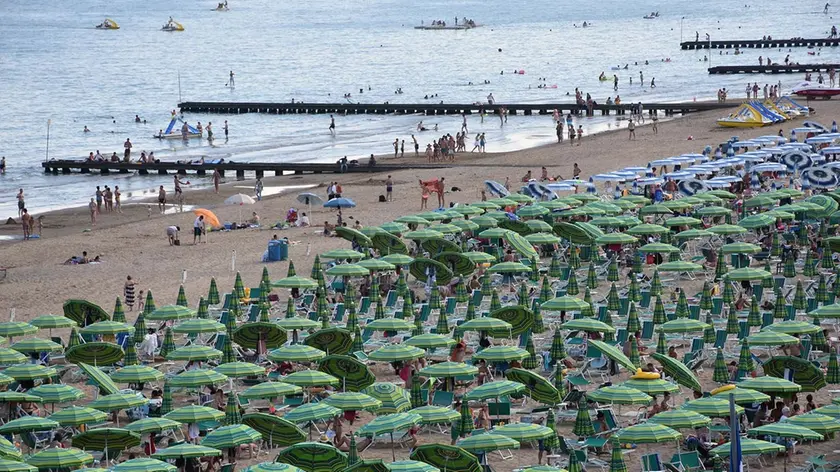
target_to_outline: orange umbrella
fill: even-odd
[[[220,227],[221,225],[216,215],[210,210],[200,208],[193,210],[193,213],[198,216],[204,216],[206,224],[212,227]]]

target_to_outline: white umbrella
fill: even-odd
[[[242,193],[238,193],[227,198],[224,202],[227,205],[237,205],[240,207],[239,212],[239,223],[241,223],[241,206],[246,205],[251,205],[255,203],[255,200],[251,197]]]
[[[312,212],[311,210],[313,203],[316,205],[322,205],[324,202],[323,198],[318,195],[314,193],[308,192],[298,194],[297,199],[300,203],[308,205],[309,212],[310,216]]]

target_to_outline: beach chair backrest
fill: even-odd
[[[654,330],[654,323],[650,320],[645,320],[642,324],[642,329],[641,338],[644,340],[649,340],[653,338]]]
[[[223,310],[226,310],[230,308],[230,303],[232,298],[232,294],[227,292],[224,296],[222,307]]]
[[[507,416],[511,415],[511,402],[488,402],[488,415],[492,417],[493,416]]]
[[[371,301],[370,301],[369,297],[361,297],[358,310],[358,314],[367,315],[369,309],[371,305]]]
[[[657,452],[652,454],[648,454],[641,457],[642,467],[642,472],[652,472],[663,471],[660,458]]]
[[[723,301],[722,297],[713,297],[712,300],[713,307],[711,311],[712,316],[713,315],[720,315],[722,312],[723,305]]]
[[[225,311],[222,311],[218,322],[224,325],[227,325],[230,315],[228,310],[223,310]]]
[[[226,333],[218,333],[216,337],[214,348],[220,351],[222,351],[224,348],[225,339],[227,335]]]
[[[457,304],[457,299],[453,297],[450,297],[446,299],[446,301],[445,310],[447,315],[452,315],[455,313],[455,309]]]
[[[310,307],[313,302],[315,298],[315,294],[309,293],[308,293],[303,296],[302,303],[301,305],[304,307]]]
[[[649,290],[644,290],[642,291],[641,292],[641,301],[640,299],[639,307],[644,308],[648,308],[650,305],[651,299],[651,295]]]
[[[429,304],[425,303],[420,306],[420,314],[419,314],[421,322],[423,322],[427,321],[431,312],[431,308]]]
[[[802,337],[801,341],[802,347],[800,351],[800,357],[807,360],[808,359],[813,346],[812,343],[812,339],[809,337]]]
[[[345,307],[344,303],[339,303],[335,305],[335,310],[334,321],[339,322],[341,322],[345,313]]]
[[[558,448],[559,452],[560,452],[565,455],[570,455],[572,450],[573,450],[569,445],[566,440],[562,435],[558,435],[559,443]]]
[[[716,348],[724,348],[726,341],[727,337],[727,333],[726,330],[717,330],[716,332],[716,336],[714,346]]]
[[[739,328],[738,339],[741,340],[749,336],[749,326],[747,321],[739,321]]]
[[[385,305],[385,307],[390,308],[394,307],[396,305],[397,299],[397,292],[394,290],[389,290],[386,296]]]
[[[771,312],[766,312],[762,314],[762,328],[768,326],[773,323],[773,313]]]
[[[434,392],[434,395],[432,400],[432,404],[436,406],[450,407],[454,400],[454,394],[451,392],[441,391],[439,390]]]
[[[700,306],[698,305],[689,305],[689,317],[690,319],[699,320],[700,312]]]
[[[703,348],[704,343],[702,338],[693,338],[692,341],[691,348],[691,352],[694,353],[701,351]]]
[[[616,337],[616,341],[619,343],[623,343],[627,341],[628,337],[628,333],[626,328],[620,328],[617,330]]]
[[[703,465],[697,451],[693,451],[689,452],[686,452],[679,455],[679,461],[682,465],[684,469],[688,470],[703,469]]]
[[[483,299],[483,296],[480,289],[476,289],[472,291],[472,301],[474,306],[476,307],[480,306],[481,303]]]
[[[600,305],[598,308],[598,319],[601,319],[605,317],[607,312],[607,306],[605,305]]]
[[[257,305],[250,305],[249,309],[248,318],[248,322],[256,322],[258,318],[259,314],[259,306]]]
[[[613,430],[618,429],[618,423],[614,411],[611,409],[600,409],[596,411],[603,413],[604,417],[604,421],[609,430]]]
[[[261,295],[261,290],[258,286],[254,288],[250,288],[249,291],[249,298],[254,299],[259,299]]]

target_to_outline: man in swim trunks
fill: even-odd
[[[19,217],[22,216],[24,208],[25,208],[25,203],[24,192],[22,188],[20,188],[17,197],[19,213]]]
[[[130,154],[132,146],[132,144],[128,138],[127,139],[124,144],[124,150],[125,148],[124,157],[125,158],[127,162],[130,158]]]
[[[336,132],[335,131],[335,123],[334,116],[332,115],[330,115],[330,121],[329,130],[332,136],[335,136]]]
[[[162,214],[165,210],[166,198],[166,192],[162,184],[161,186],[160,184],[158,198],[159,206],[159,210]]]

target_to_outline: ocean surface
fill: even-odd
[[[189,124],[212,122],[217,138],[212,145],[205,141],[160,141],[150,136],[166,126],[178,100],[341,102],[347,92],[353,102],[477,102],[492,92],[497,102],[568,102],[577,86],[600,102],[619,93],[623,101],[671,101],[714,98],[717,88],[728,87],[731,99],[741,97],[747,81],[782,83],[786,89],[803,79],[799,76],[709,76],[707,66],[757,62],[759,55],[781,62],[788,51],[747,49],[742,55],[720,55],[720,51],[680,51],[679,42],[709,33],[713,39],[777,37],[823,37],[840,16],[840,6],[822,15],[823,1],[776,0],[772,2],[653,0],[599,2],[482,0],[409,2],[395,0],[278,2],[271,0],[229,0],[230,12],[214,12],[215,0],[177,3],[159,0],[62,2],[13,0],[0,3],[0,153],[7,158],[8,173],[0,177],[0,217],[17,216],[15,193],[23,186],[32,213],[86,203],[98,185],[119,185],[126,199],[153,194],[158,184],[171,185],[171,178],[125,175],[44,176],[39,163],[46,158],[84,158],[91,152],[122,154],[124,140],[131,137],[134,157],[144,150],[163,160],[227,158],[239,161],[334,161],[345,155],[351,158],[391,152],[395,137],[408,142],[419,120],[454,135],[460,128],[460,117],[364,116],[336,117],[337,137],[330,137],[326,115],[185,115]],[[488,151],[510,150],[552,142],[554,135],[551,116],[511,117],[503,128],[497,118],[488,117],[482,125],[475,115],[469,118],[469,132],[486,132]],[[467,31],[420,31],[412,27],[441,18],[452,25],[455,16],[469,18],[485,26]],[[826,49],[811,57],[800,47],[789,52],[791,60],[801,62],[840,62],[840,48]],[[614,116],[580,120],[588,135],[615,126]],[[184,33],[159,31],[170,16],[184,25]],[[619,91],[596,78],[603,71],[620,77]],[[121,30],[105,31],[93,28],[107,17],[119,23]],[[436,136],[435,132],[418,133],[421,149]],[[221,127],[228,120],[231,138],[224,140]],[[653,10],[661,13],[657,20],[641,18]],[[227,85],[230,70],[236,74],[235,88]],[[611,67],[627,65],[629,70],[610,71]],[[641,70],[646,84],[638,83]],[[146,122],[134,123],[135,114]],[[655,76],[657,88],[648,87]]]

